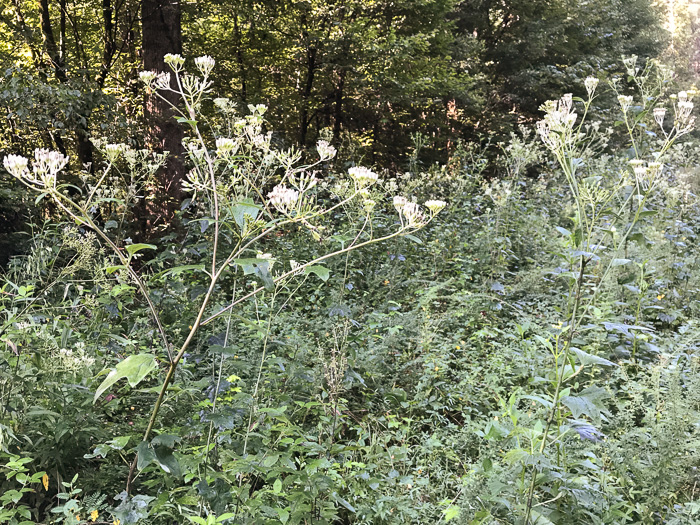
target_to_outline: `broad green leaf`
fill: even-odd
[[[631,262],[631,259],[617,258],[612,260],[611,265],[613,267],[625,265]]]
[[[282,482],[279,478],[277,479],[276,479],[273,485],[273,491],[275,494],[279,494],[281,492],[282,488]]]
[[[162,277],[169,276],[175,276],[179,275],[184,272],[189,271],[204,271],[205,269],[204,264],[198,264],[196,265],[185,265],[176,267],[166,270],[158,275],[164,276]]]
[[[329,269],[323,266],[319,265],[314,265],[305,268],[305,274],[308,275],[313,273],[319,277],[322,281],[327,281],[330,275]]]
[[[126,246],[125,248],[130,255],[133,255],[139,251],[146,249],[157,249],[157,246],[149,244],[139,243],[135,244],[131,244]]]
[[[445,522],[449,522],[453,519],[458,517],[460,513],[460,508],[454,505],[451,505],[448,507],[443,511]]]
[[[257,217],[261,208],[250,200],[237,203],[233,208],[232,213],[235,221],[238,226],[240,231],[243,232],[246,224],[245,217],[247,214],[254,221]]]
[[[109,388],[122,378],[126,378],[129,384],[132,388],[142,381],[149,373],[157,367],[155,357],[151,354],[136,354],[128,357],[119,363],[108,375],[98,388],[95,394],[93,402],[96,402],[99,397]]]
[[[335,492],[334,491],[331,495],[334,500],[341,505],[351,512],[355,514],[356,510],[348,501],[341,497]]]
[[[411,234],[405,234],[404,237],[418,244],[423,244],[423,241],[417,237]]]
[[[616,364],[604,358],[589,354],[584,351],[577,348],[571,348],[573,353],[577,356],[579,360],[582,365],[587,365],[591,364],[595,365],[612,366],[617,366]]]
[[[118,265],[114,266],[108,266],[104,268],[104,270],[107,274],[111,274],[119,270],[127,269],[127,266],[123,265]]]

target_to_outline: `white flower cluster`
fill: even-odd
[[[184,64],[185,60],[181,55],[177,54],[171,54],[169,53],[164,56],[164,62],[172,68],[176,72],[181,70]]]
[[[447,206],[447,202],[440,200],[429,200],[424,203],[425,207],[429,209],[434,216]]]
[[[378,181],[378,175],[369,169],[361,166],[349,168],[348,172],[350,175],[360,188],[362,188],[370,186]]]
[[[633,102],[633,97],[628,95],[619,95],[618,97],[618,101],[621,107],[621,109],[623,113],[627,113],[630,107]]]
[[[645,187],[653,183],[654,179],[663,171],[663,164],[659,162],[649,162],[648,164],[644,161],[640,159],[634,159],[629,162],[632,167],[637,183]]]
[[[653,110],[653,115],[656,122],[663,130],[663,126],[666,113],[666,108],[660,107],[658,107]]]
[[[58,152],[45,149],[36,149],[34,153],[33,172],[33,177],[30,173],[28,167],[28,159],[18,155],[9,155],[5,157],[3,163],[6,169],[10,174],[26,183],[34,184],[51,188],[56,187],[56,179],[59,172],[65,167],[70,158]]]
[[[680,134],[689,132],[693,127],[695,119],[692,115],[694,105],[691,101],[694,92],[682,91],[678,93],[677,98],[678,102],[674,105],[675,113],[675,123],[678,128]]]
[[[219,137],[221,138],[216,139],[216,147],[217,155],[222,158],[227,158],[235,155],[238,149],[238,144],[234,139],[223,137]]]
[[[215,59],[207,55],[203,55],[205,56],[198,57],[194,59],[195,64],[200,71],[205,77],[209,75],[213,69],[215,65]]]
[[[401,218],[406,221],[406,225],[410,227],[417,228],[421,227],[426,224],[425,216],[418,204],[410,201],[402,196],[395,196],[393,199],[393,204],[395,208],[399,213]]]
[[[572,139],[571,132],[577,119],[577,113],[572,111],[573,101],[573,94],[564,94],[558,102],[554,101],[548,101],[541,107],[545,112],[544,119],[537,123],[538,133],[547,147],[552,150],[556,150],[565,143]]]
[[[325,161],[334,158],[337,152],[336,148],[330,145],[328,141],[323,140],[319,140],[317,144],[317,151],[319,155],[321,161]]]
[[[589,76],[584,81],[584,85],[587,91],[589,97],[590,99],[593,95],[598,85],[599,81],[599,79],[595,77]]]
[[[294,209],[299,198],[299,192],[282,184],[281,184],[274,187],[272,191],[267,196],[271,205],[284,214],[288,214]]]
[[[103,151],[107,159],[110,163],[114,163],[119,157],[128,147],[124,144],[106,144]]]

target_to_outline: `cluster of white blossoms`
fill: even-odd
[[[213,69],[215,65],[215,59],[207,55],[203,55],[205,56],[198,57],[194,59],[195,64],[200,71],[205,77],[209,75]]]
[[[334,158],[337,152],[336,148],[330,145],[328,141],[323,140],[319,140],[317,144],[317,151],[319,155],[321,161],[325,161]]]
[[[156,90],[169,90],[171,85],[171,75],[169,72],[142,71],[138,74],[140,79],[149,89]]]
[[[164,56],[164,60],[165,64],[169,65],[174,71],[180,71],[184,65],[185,59],[181,55],[177,54],[171,54],[169,53]]]
[[[350,175],[360,188],[368,187],[372,185],[378,181],[378,175],[369,169],[361,166],[349,168],[348,172]]]
[[[636,179],[639,184],[645,187],[652,183],[656,177],[660,174],[663,168],[663,163],[654,161],[648,163],[640,159],[633,159],[629,162],[632,167]]]
[[[424,206],[430,210],[433,215],[437,214],[448,205],[446,202],[441,200],[429,200],[424,203]]]
[[[590,76],[585,79],[584,84],[588,94],[589,98],[592,98],[597,87],[599,82],[599,79],[595,77]]]
[[[685,134],[693,130],[695,118],[692,114],[694,107],[692,99],[696,93],[693,89],[689,91],[681,91],[677,94],[669,96],[673,102],[674,116],[674,127],[678,136]],[[664,128],[664,123],[667,111],[666,108],[658,107],[653,110],[653,115],[654,119],[667,137],[669,135]]]
[[[27,158],[17,155],[9,155],[5,157],[3,163],[6,170],[15,177],[26,183],[38,185],[50,188],[56,186],[56,179],[59,172],[65,167],[68,162],[69,158],[61,153],[41,148],[34,151],[33,174],[30,174],[28,167],[29,162]]]
[[[124,144],[106,144],[103,149],[103,152],[107,159],[110,163],[114,163],[119,157],[128,147]]]
[[[627,113],[630,107],[633,102],[633,97],[628,95],[619,95],[618,97],[618,101],[621,107],[621,109],[623,113]]]
[[[573,101],[573,95],[570,93],[562,96],[559,101],[547,101],[541,108],[546,112],[543,120],[537,122],[537,127],[538,133],[545,144],[549,149],[556,150],[571,139],[571,132],[577,119],[577,113],[572,111]]]
[[[282,184],[281,184],[274,187],[272,191],[267,196],[271,205],[284,214],[288,214],[294,209],[299,198],[299,192]]]
[[[233,156],[237,152],[238,148],[238,142],[230,138],[222,137],[216,139],[216,148],[217,156],[223,158],[227,158]]]

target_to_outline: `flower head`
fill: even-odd
[[[156,79],[158,75],[155,71],[140,71],[139,76],[140,80],[150,87],[152,84]]]
[[[631,96],[623,95],[619,95],[618,98],[621,108],[623,113],[626,113],[631,105],[633,101],[633,97]]]
[[[360,187],[364,187],[369,186],[377,182],[378,178],[378,175],[369,169],[361,166],[349,168],[348,172]]]
[[[408,202],[408,201],[405,197],[396,195],[398,196],[393,196],[393,204],[396,210],[400,213],[402,213],[404,207]]]
[[[281,212],[287,214],[294,208],[299,198],[299,192],[282,184],[281,184],[274,187],[272,191],[267,196],[270,203]]]
[[[120,155],[127,147],[123,144],[108,144],[104,146],[104,153],[110,163],[114,162],[118,159]]]
[[[317,151],[322,161],[329,160],[336,156],[337,150],[326,141],[324,140],[319,140],[317,144]]]
[[[159,73],[156,78],[154,84],[156,89],[164,89],[162,90],[170,89],[170,80],[171,78],[170,73]]]
[[[42,148],[35,150],[35,160],[33,164],[33,171],[36,177],[47,187],[55,187],[56,183],[56,177],[59,171],[63,169],[70,158],[58,152]]]
[[[423,226],[425,223],[425,217],[423,213],[418,204],[411,202],[407,202],[403,207],[402,212],[408,223],[408,226],[416,228]]]
[[[216,140],[217,155],[221,157],[226,157],[234,154],[237,149],[237,144],[232,138],[221,137]]]
[[[653,110],[653,115],[656,122],[659,126],[663,128],[663,125],[666,112],[666,108],[660,107],[658,107]]]
[[[425,207],[429,209],[433,215],[439,213],[442,209],[446,207],[447,203],[441,200],[429,200],[424,203]]]
[[[584,84],[586,88],[589,97],[592,97],[598,85],[599,81],[599,79],[595,77],[590,76],[585,79]]]
[[[174,71],[180,71],[184,65],[185,59],[181,55],[177,54],[171,54],[169,53],[164,56],[164,60],[165,64],[169,65]]]
[[[22,156],[16,155],[9,155],[4,158],[3,164],[6,170],[12,175],[17,178],[21,178],[28,174],[28,159]]]
[[[210,56],[207,55],[195,58],[194,62],[197,67],[204,76],[208,76],[214,68],[215,64],[215,59]]]

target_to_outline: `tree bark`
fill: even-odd
[[[153,237],[159,230],[170,229],[182,197],[181,184],[184,174],[184,149],[182,143],[184,136],[183,128],[174,120],[175,113],[169,104],[154,95],[147,95],[144,108],[146,123],[146,141],[149,148],[158,153],[169,152],[165,166],[158,171],[154,185],[150,189],[150,195],[146,194],[141,218],[146,237]],[[171,72],[164,62],[164,56],[169,53],[178,54],[182,53],[181,9],[179,0],[142,0],[142,48],[144,69],[160,72]],[[179,98],[171,92],[160,92],[171,104],[179,104]],[[171,75],[171,83],[175,86],[174,75]]]

